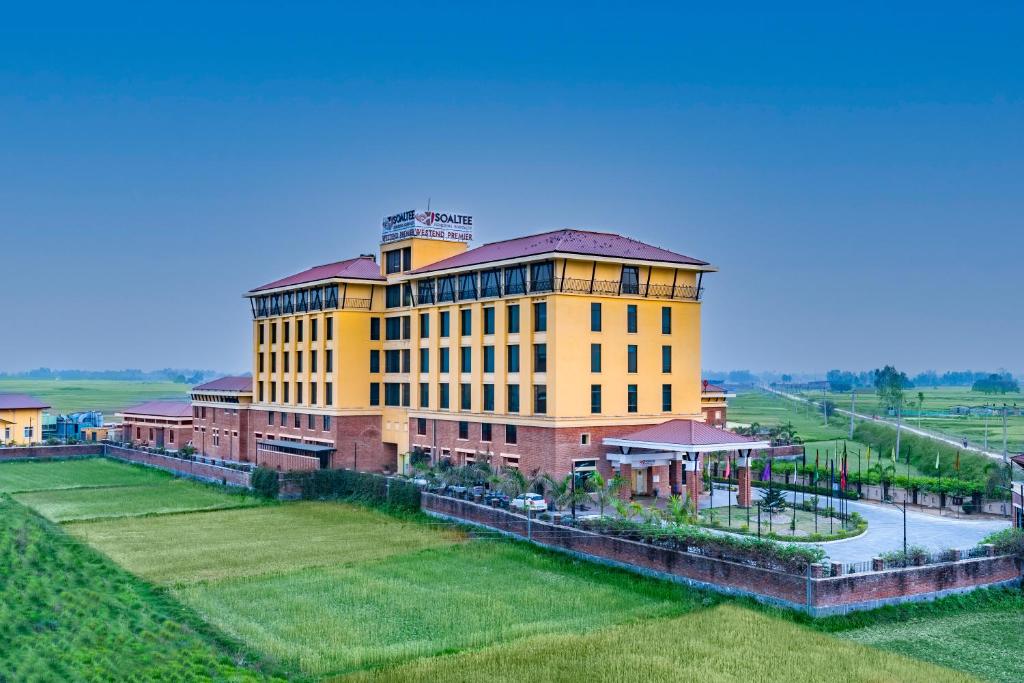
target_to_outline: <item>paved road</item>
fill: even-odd
[[[845,540],[816,544],[825,550],[833,561],[846,563],[867,561],[883,552],[903,549],[903,508],[890,505],[877,505],[854,501],[849,501],[850,512],[857,512],[868,521],[868,530],[860,536]],[[988,534],[1009,527],[1009,520],[981,520],[938,516],[916,512],[910,506],[907,513],[907,546],[918,545],[935,551],[953,548],[964,549],[973,547]],[[726,491],[716,489],[714,497],[714,507],[726,506]],[[790,500],[800,501],[801,494],[794,492],[786,492]],[[755,499],[761,498],[765,490],[755,487],[753,491]],[[730,494],[729,499],[733,504],[735,494]],[[702,506],[708,502],[708,498],[703,498]]]
[[[963,442],[949,437],[903,423],[899,428],[903,431],[944,443],[962,450],[978,453],[993,459],[1003,461],[1003,454],[990,451],[972,445],[964,446]],[[766,386],[761,387],[766,391],[791,400],[821,406],[818,402],[807,399],[800,396],[776,390]],[[854,418],[878,424],[886,425],[895,430],[898,425],[888,420],[880,419],[861,413],[853,412]],[[851,411],[836,407],[834,412],[850,417]]]

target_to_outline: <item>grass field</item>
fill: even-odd
[[[98,460],[0,464],[0,485],[35,489],[16,498],[58,518],[97,517],[63,524],[70,535],[8,498],[0,502],[0,679],[105,679],[114,665],[122,678],[191,680],[244,678],[265,671],[299,679],[329,676],[415,681],[536,680],[639,681],[701,678],[713,681],[965,681],[969,677],[901,656],[908,655],[998,681],[1020,680],[1019,652],[1024,649],[1024,598],[1019,591],[993,591],[935,603],[816,621],[545,552],[506,540],[473,539],[444,524],[338,503],[272,503],[244,508],[165,514],[169,496],[141,493],[184,484],[161,475],[149,484],[138,482],[140,468]],[[135,579],[74,539],[84,540],[141,578]],[[108,509],[88,494],[103,490],[122,503]],[[70,470],[105,488],[73,487]],[[231,505],[238,496],[197,487]],[[42,531],[1,531],[10,522]],[[241,660],[258,663],[260,670],[239,668]],[[167,589],[147,589],[147,580]]]
[[[51,490],[91,487],[136,486],[161,483],[171,480],[172,476],[159,470],[130,466],[102,458],[90,458],[61,461],[19,461],[4,463],[0,467],[0,493],[12,493],[28,491]]]
[[[508,672],[515,672],[515,680],[546,681],[587,681],[593,683],[696,680],[717,683],[742,683],[748,681],[786,681],[792,683],[819,683],[823,681],[899,681],[929,683],[972,681],[971,677],[900,656],[886,656],[875,650],[844,642],[744,608],[722,606],[672,619],[653,620],[581,634],[569,633],[533,638],[475,652],[421,660],[397,668],[356,675],[344,680],[363,681],[396,681],[408,683],[467,682],[486,680],[508,680]]]
[[[187,399],[190,385],[168,382],[155,382],[96,380],[40,380],[0,378],[0,393],[24,393],[37,397],[51,406],[48,412],[55,414],[94,410],[103,411],[105,419],[113,418],[114,413],[134,404],[150,400],[165,399]]]

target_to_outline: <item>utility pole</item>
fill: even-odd
[[[856,392],[856,388],[851,389],[851,409],[850,413],[849,436],[849,440],[853,441],[854,431],[854,420],[855,408]]]

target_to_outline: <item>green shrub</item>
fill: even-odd
[[[376,474],[344,469],[336,470],[318,470],[288,475],[290,480],[299,482],[302,499],[314,500],[337,499],[376,505],[383,505],[407,511],[418,511],[420,507],[420,496],[418,487],[409,481]]]
[[[1016,528],[1007,528],[989,535],[981,542],[995,545],[996,554],[1013,554],[1024,559],[1024,529]]]
[[[253,488],[259,495],[268,498],[276,499],[279,492],[279,481],[278,472],[274,470],[266,468],[259,467],[252,471],[250,482]]]

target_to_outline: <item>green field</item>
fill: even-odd
[[[204,507],[252,502],[238,495],[162,476],[140,484],[138,467],[97,460],[0,464],[0,486],[17,489],[16,499],[58,519],[91,518],[54,525],[8,497],[0,502],[0,679],[121,679],[230,680],[270,673],[300,679],[328,676],[418,681],[541,680],[625,681],[706,679],[713,681],[973,681],[953,668],[996,681],[1020,681],[1024,604],[1020,591],[993,591],[941,602],[817,621],[546,552],[504,539],[471,537],[447,525],[416,516],[398,516],[360,506],[328,502],[272,503],[240,508],[196,511]],[[109,492],[109,508],[89,493]],[[74,489],[71,473],[80,474],[86,484]]]
[[[105,419],[113,418],[114,413],[134,404],[150,400],[169,399],[186,399],[191,388],[189,385],[170,382],[156,382],[97,380],[39,380],[0,378],[0,393],[22,393],[31,395],[42,400],[52,407],[47,411],[53,414],[95,410],[103,411]]]

